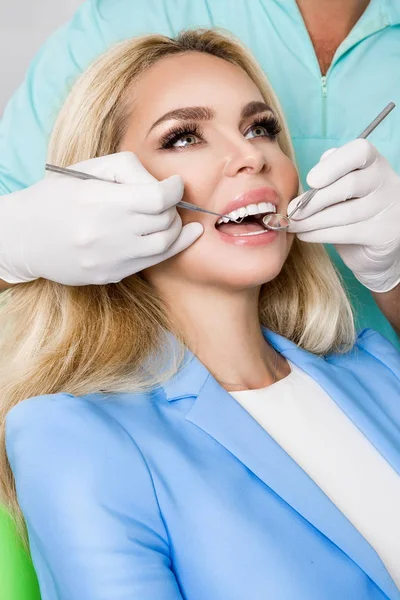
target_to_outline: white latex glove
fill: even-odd
[[[388,292],[400,282],[400,179],[388,162],[371,143],[363,139],[356,139],[339,148],[329,150],[323,154],[319,163],[308,173],[307,182],[311,188],[324,188],[317,192],[304,209],[299,209],[292,218],[288,232],[297,233],[298,238],[306,242],[329,243],[333,244],[346,265],[363,285],[374,292]],[[298,200],[298,197],[289,204],[287,214],[294,208]]]
[[[103,284],[120,281],[124,278],[167,259],[188,247],[203,233],[203,225],[194,221],[183,227],[175,205],[181,200],[183,193],[183,180],[178,174],[159,182],[148,172],[133,153],[122,152],[81,162],[70,167],[101,177],[118,181],[122,185],[92,180],[82,180],[53,173],[29,188],[0,197],[0,278],[10,283],[27,282],[41,277],[67,285]]]

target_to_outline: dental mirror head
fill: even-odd
[[[262,219],[263,224],[267,229],[276,230],[284,230],[288,228],[290,224],[288,217],[278,213],[270,213],[265,215]]]

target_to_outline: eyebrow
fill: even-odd
[[[201,120],[203,121],[212,120],[216,115],[215,111],[209,106],[194,106],[190,107],[187,107],[175,109],[166,113],[161,117],[155,121],[148,132],[146,138],[155,127],[168,120]],[[257,101],[251,101],[242,107],[240,115],[241,120],[243,120],[259,113],[268,111],[273,112],[270,106],[268,106],[265,102]]]

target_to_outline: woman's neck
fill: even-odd
[[[259,321],[258,306],[259,288],[235,292],[202,286],[201,289],[188,285],[179,290],[169,287],[167,299],[163,296],[169,307],[170,315],[182,333],[187,344],[191,350],[223,386],[230,390],[233,388],[221,382],[230,382],[241,388],[256,389],[265,387],[273,383],[276,355],[274,350],[264,339]],[[278,375],[284,373],[286,364],[281,358],[278,364]]]

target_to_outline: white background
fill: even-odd
[[[83,4],[82,0],[0,0],[0,117],[8,100],[23,80],[27,69],[34,56],[46,39],[60,26],[69,20],[80,4]]]

